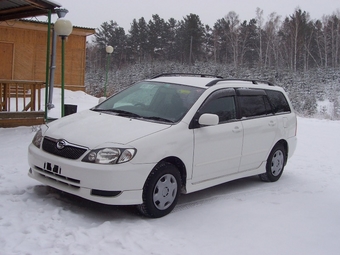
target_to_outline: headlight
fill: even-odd
[[[106,164],[115,164],[124,163],[129,161],[133,158],[136,153],[136,149],[108,148],[102,148],[100,149],[92,150],[86,155],[82,161],[85,162],[91,163]]]
[[[43,138],[42,134],[42,130],[40,128],[35,135],[32,141],[32,142],[36,147],[40,148],[41,143]]]

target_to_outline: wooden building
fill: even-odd
[[[9,20],[0,24],[0,79],[15,80],[44,81],[46,73],[47,31],[47,23],[43,22],[20,20]],[[94,34],[94,29],[84,28],[74,26],[72,33],[67,39],[65,46],[65,88],[73,90],[84,90],[85,80],[86,50],[86,36]],[[57,37],[55,79],[54,84],[61,85],[61,39]]]
[[[21,125],[32,125],[43,123],[46,119],[46,107],[42,108],[40,101],[42,95],[40,89],[44,87],[48,82],[47,65],[50,65],[48,52],[51,52],[51,45],[47,46],[49,41],[52,42],[52,38],[48,39],[48,35],[49,27],[54,27],[47,22],[43,22],[18,19],[42,15],[50,15],[56,12],[57,8],[62,7],[50,0],[0,0],[0,127],[9,127]],[[85,81],[86,49],[86,37],[95,33],[95,29],[74,26],[71,34],[65,43],[65,89],[76,90],[85,90]],[[54,86],[61,86],[61,39],[57,37],[56,54],[56,65],[54,79]],[[13,97],[16,99],[13,104]]]

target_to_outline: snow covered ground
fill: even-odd
[[[243,179],[191,194],[181,196],[179,203],[173,212],[164,218],[150,219],[140,217],[132,206],[110,206],[93,203],[70,195],[64,194],[43,185],[28,177],[27,148],[34,135],[36,127],[0,128],[0,255],[23,254],[27,255],[66,254],[135,254],[173,255],[178,254],[224,254],[299,255],[303,254],[314,255],[340,254],[340,121],[335,121],[298,118],[298,145],[296,153],[288,163],[280,180],[275,183],[263,183],[256,177]],[[75,93],[67,90],[65,103],[78,104],[78,111],[96,105],[97,99],[80,92]],[[58,102],[54,102],[56,107],[51,114],[57,115]],[[55,90],[56,97],[61,91]]]

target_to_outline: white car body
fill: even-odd
[[[289,101],[291,112],[283,114],[273,114],[269,116],[256,118],[244,118],[231,121],[221,125],[210,125],[197,128],[188,128],[194,116],[209,95],[216,91],[227,88],[242,88],[267,89],[279,91],[287,97],[282,88],[260,83],[254,86],[247,81],[219,81],[214,85],[207,88],[205,85],[217,79],[211,78],[173,77],[166,76],[149,80],[153,82],[183,84],[206,89],[182,118],[175,123],[167,123],[114,115],[88,110],[67,116],[42,126],[42,134],[44,138],[49,137],[57,141],[63,140],[68,145],[83,147],[86,151],[79,159],[70,159],[51,154],[33,144],[29,144],[28,159],[30,167],[29,176],[51,187],[100,203],[115,205],[137,205],[143,203],[143,188],[151,172],[158,163],[162,161],[176,162],[181,165],[182,170],[181,175],[183,179],[180,193],[190,193],[243,177],[266,173],[266,161],[272,149],[279,142],[283,140],[287,147],[287,159],[293,155],[296,147],[296,116]],[[103,147],[126,148],[136,148],[136,153],[130,161],[119,164],[98,164],[81,161],[90,150]],[[213,124],[216,115],[205,114],[201,123],[207,122]]]

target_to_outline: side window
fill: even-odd
[[[202,107],[200,110],[200,114],[206,113],[210,113],[215,114],[219,116],[219,123],[225,122],[231,120],[236,119],[235,96],[226,95],[222,95],[217,97],[215,96],[211,97]]]
[[[287,101],[283,93],[279,91],[267,90],[266,91],[266,92],[269,98],[270,102],[273,107],[274,113],[278,113],[291,112],[291,110]]]
[[[272,111],[270,105],[266,96],[260,95],[243,95],[238,97],[238,99],[241,111],[241,117],[252,117],[268,115],[272,114]]]

